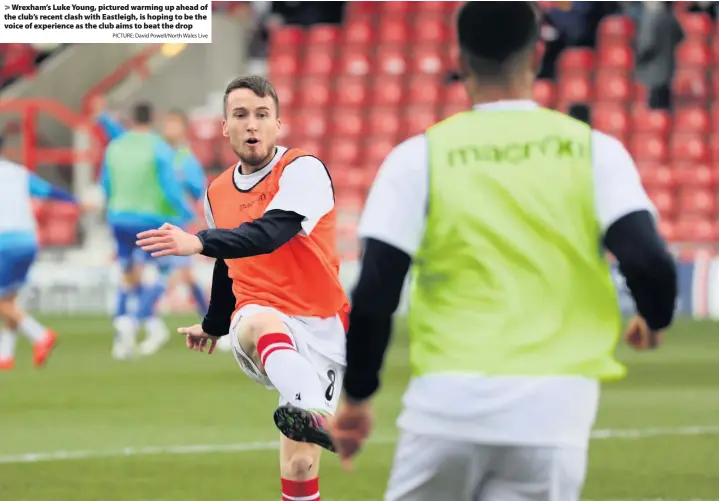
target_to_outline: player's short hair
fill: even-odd
[[[146,102],[136,104],[133,110],[133,121],[137,124],[144,125],[148,125],[152,123],[153,117],[153,108],[151,104]]]
[[[499,80],[505,79],[520,57],[528,55],[540,37],[539,14],[533,3],[524,1],[514,2],[475,1],[464,4],[457,16],[457,28],[458,42],[463,60],[471,73],[480,79]]]
[[[187,115],[183,109],[177,108],[171,108],[167,114],[168,116],[175,117],[181,120],[185,127],[188,127],[190,123]]]
[[[235,79],[227,85],[223,100],[223,112],[226,114],[228,99],[229,94],[233,91],[239,89],[249,89],[259,97],[272,97],[276,108],[276,115],[279,119],[280,113],[279,100],[276,90],[269,80],[261,76],[253,75],[254,76],[240,77]]]

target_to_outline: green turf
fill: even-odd
[[[247,379],[227,352],[209,356],[187,351],[179,337],[153,358],[121,363],[110,359],[110,325],[107,319],[79,318],[44,319],[61,333],[62,341],[49,366],[40,372],[31,368],[29,348],[22,344],[14,372],[0,374],[0,456],[66,450],[114,451],[127,447],[166,446],[276,441],[278,436],[271,420],[278,396]],[[0,462],[0,501],[129,501],[148,500],[195,501],[272,501],[278,499],[277,451],[271,449],[239,452],[204,452],[61,460],[17,464]],[[639,355],[620,348],[621,358],[631,366],[628,379],[604,388],[598,429],[703,426],[719,426],[719,328],[718,324],[686,322],[677,325],[661,351]],[[719,499],[719,435],[710,433],[692,436],[660,436],[630,440],[610,439],[593,441],[585,497],[592,500],[619,499]],[[395,436],[394,423],[408,371],[406,337],[400,328],[387,362],[382,391],[376,401],[377,424],[374,436],[386,441],[368,446],[352,475],[341,470],[335,458],[327,456],[323,464],[321,497],[326,500],[381,500],[394,448],[387,440]],[[178,327],[184,319],[172,318],[169,323]]]

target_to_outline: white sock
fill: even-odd
[[[0,360],[10,360],[14,359],[17,337],[16,333],[8,330],[2,330],[0,333]]]
[[[318,375],[308,360],[303,357],[297,352],[291,337],[284,333],[273,333],[261,336],[257,344],[257,350],[268,378],[286,401],[290,402],[293,406],[305,409],[323,409],[325,405],[324,391]]]
[[[18,328],[25,336],[29,340],[33,343],[37,342],[45,338],[47,330],[46,328],[29,315],[26,315],[21,321]]]
[[[116,332],[115,344],[134,345],[137,336],[138,326],[136,321],[128,315],[116,317],[113,323],[114,328]]]
[[[145,327],[147,334],[148,339],[163,339],[169,336],[169,331],[165,323],[161,318],[155,317],[150,317],[145,323]]]

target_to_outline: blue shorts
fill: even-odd
[[[173,271],[174,270],[177,269],[190,268],[192,264],[191,256],[168,256],[169,260],[169,265]]]
[[[37,253],[37,247],[24,246],[16,248],[6,248],[0,251],[0,298],[9,296],[15,293],[25,284],[30,268],[34,261]]]
[[[143,251],[136,244],[138,233],[156,228],[155,226],[141,225],[112,225],[112,229],[116,244],[117,258],[123,270],[128,272],[134,265],[144,263],[150,258],[150,254]]]

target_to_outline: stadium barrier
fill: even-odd
[[[28,309],[37,313],[66,315],[79,314],[110,314],[114,309],[115,295],[120,279],[119,269],[113,266],[90,267],[67,265],[58,266],[54,263],[36,263],[31,271],[28,284],[23,293],[23,301]],[[678,315],[702,319],[719,319],[719,257],[698,254],[694,259],[678,261],[679,298],[677,304]],[[193,313],[194,309],[189,292],[182,287],[176,287],[168,292],[158,306],[161,313]],[[618,293],[618,300],[624,315],[634,313],[634,304],[618,269],[613,267],[613,277]],[[195,261],[195,275],[209,294],[213,266],[212,261],[202,258]],[[341,269],[341,280],[347,291],[352,288],[358,276],[358,262],[343,262]],[[151,266],[144,277],[149,283],[156,279],[156,271]],[[407,312],[406,286],[400,306],[400,313]]]

